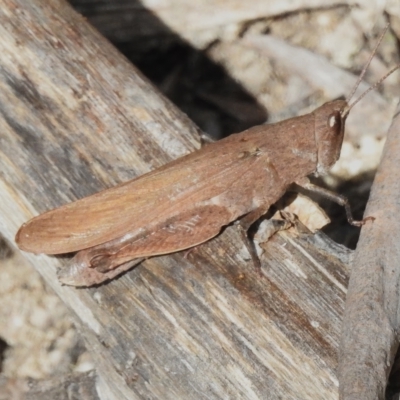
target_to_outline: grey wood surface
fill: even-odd
[[[336,399],[338,395],[336,373],[338,341],[346,289],[350,251],[333,243],[322,234],[312,235],[285,232],[272,238],[265,246],[262,278],[256,273],[237,231],[233,225],[212,241],[196,248],[187,255],[178,254],[150,259],[112,282],[89,290],[60,286],[55,272],[65,264],[65,258],[24,254],[75,315],[77,324],[95,361],[98,376],[97,389],[101,398],[114,399],[174,398],[209,399],[317,399]],[[0,14],[0,160],[1,232],[10,242],[21,224],[34,215],[139,175],[199,147],[198,129],[155,90],[118,52],[63,1],[51,2],[12,0],[2,2]]]
[[[383,153],[381,163],[377,172],[366,212],[376,218],[373,224],[368,224],[362,232],[355,256],[346,304],[346,309],[341,340],[339,372],[342,386],[340,392],[341,399],[384,399],[396,394],[398,399],[398,351],[400,340],[399,296],[400,232],[398,220],[400,187],[400,171],[398,167],[400,162],[400,105],[398,105],[388,136]],[[388,391],[386,388],[391,370],[393,374]]]

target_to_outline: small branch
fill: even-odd
[[[381,161],[372,189],[365,215],[370,215],[376,218],[373,223],[368,223],[363,227],[353,263],[346,304],[341,343],[339,365],[340,394],[342,400],[371,399],[384,399],[388,378],[399,343],[400,315],[399,311],[400,257],[400,227],[398,219],[400,212],[400,104],[388,135]]]

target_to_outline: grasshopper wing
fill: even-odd
[[[21,249],[35,253],[57,254],[73,252],[95,246],[129,234],[133,237],[144,230],[150,230],[182,212],[186,212],[191,207],[195,207],[227,191],[250,170],[257,160],[254,142],[248,139],[252,130],[248,130],[245,139],[239,143],[238,136],[243,134],[234,135],[203,148],[133,180],[47,212],[32,219],[23,225],[17,233],[16,241]],[[259,137],[260,129],[254,129],[254,134]]]

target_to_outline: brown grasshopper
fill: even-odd
[[[316,190],[345,206],[349,222],[359,226],[372,216],[360,221],[354,221],[351,216],[350,208],[346,199],[311,184],[304,178],[311,173],[323,174],[336,162],[339,156],[343,140],[345,121],[351,109],[368,91],[349,105],[349,100],[354,94],[376,50],[375,49],[348,100],[338,100],[326,103],[308,114],[268,125],[260,125],[205,146],[201,149],[130,181],[47,212],[30,220],[21,227],[16,236],[16,242],[22,250],[37,253],[56,254],[78,252],[66,269],[61,270],[59,277],[63,283],[79,286],[88,286],[110,279],[140,262],[143,258],[176,252],[201,244],[218,235],[223,227],[238,219],[243,233],[280,198],[293,182],[309,189]],[[255,264],[260,263],[245,233],[244,236]],[[377,85],[399,66],[397,66],[372,87]]]

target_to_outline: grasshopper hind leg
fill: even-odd
[[[59,279],[66,284],[78,286],[89,286],[100,283],[123,272],[142,261],[144,258],[181,251],[205,242],[218,234],[223,226],[227,225],[232,220],[232,216],[226,208],[211,204],[202,206],[170,218],[163,223],[131,239],[105,243],[79,252],[71,261],[68,267],[59,273]]]
[[[57,276],[60,282],[66,285],[80,287],[86,287],[96,285],[106,281],[110,280],[141,263],[145,259],[141,258],[132,260],[121,264],[117,267],[104,273],[93,268],[89,268],[88,263],[87,254],[84,250],[76,254],[65,268],[62,268],[57,271]]]

